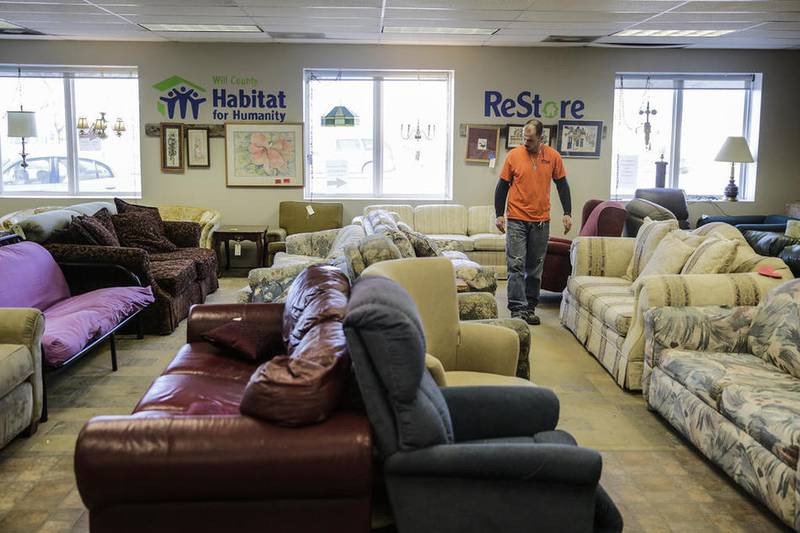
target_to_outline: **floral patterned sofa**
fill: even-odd
[[[735,227],[721,223],[713,223],[694,230],[691,235],[704,236],[716,233],[725,238],[739,242],[732,262],[725,273],[705,274],[670,274],[646,276],[635,282],[624,278],[634,253],[636,238],[580,237],[573,241],[571,251],[573,270],[562,298],[560,313],[561,322],[607,370],[621,387],[630,390],[641,390],[644,369],[644,312],[650,308],[667,306],[671,307],[713,305],[757,305],[764,294],[782,282],[793,278],[789,268],[778,258],[760,256],[753,251]],[[772,267],[782,279],[775,279],[760,275],[755,271],[762,266]]]
[[[798,490],[798,456],[800,452],[800,279],[784,283],[770,291],[758,306],[716,307],[665,307],[649,310],[645,315],[647,366],[653,370],[645,377],[644,390],[648,406],[656,411],[747,491],[765,504],[793,529],[800,530],[800,494]]]

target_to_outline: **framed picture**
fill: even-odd
[[[187,167],[192,168],[210,168],[209,134],[209,129],[205,127],[186,126],[187,155]]]
[[[558,125],[543,125],[542,138],[542,142],[547,145],[552,147],[556,142]]]
[[[558,150],[562,156],[576,158],[599,158],[601,145],[602,121],[594,121],[560,120],[558,127]]]
[[[304,185],[303,138],[303,124],[268,123],[264,122],[225,122],[226,159],[226,186],[231,187],[299,187]]]
[[[496,158],[499,144],[500,127],[492,126],[467,125],[467,145],[466,162],[488,163],[492,157]]]
[[[184,173],[184,150],[183,125],[179,123],[161,123],[161,133],[160,137],[161,145],[161,171],[167,173]]]
[[[506,149],[511,149],[524,144],[524,125],[508,125],[507,128],[506,145]]]

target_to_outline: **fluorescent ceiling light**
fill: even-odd
[[[622,37],[716,37],[735,32],[735,30],[716,30],[712,29],[704,30],[680,30],[676,29],[670,30],[656,30],[634,29],[629,29],[614,34],[611,36]]]
[[[402,27],[384,26],[383,33],[396,33],[419,34],[450,34],[473,35],[493,35],[498,29],[482,28],[468,28],[446,27]]]
[[[189,24],[161,23],[143,23],[139,26],[151,31],[170,32],[229,32],[252,33],[259,33],[263,31],[258,25],[238,25],[216,24]]]

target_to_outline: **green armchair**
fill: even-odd
[[[288,235],[320,231],[341,228],[343,217],[343,204],[339,203],[284,201],[279,204],[279,229],[269,230],[267,234],[267,266],[272,266],[274,255],[279,252],[286,250],[285,240]],[[307,209],[309,205],[313,210],[313,215],[309,214]]]

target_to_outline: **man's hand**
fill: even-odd
[[[572,226],[572,219],[570,215],[564,215],[562,219],[564,227],[564,234],[566,235],[570,230]]]
[[[504,216],[500,216],[498,217],[497,217],[495,222],[496,226],[501,233],[505,233],[506,231],[506,220]]]

